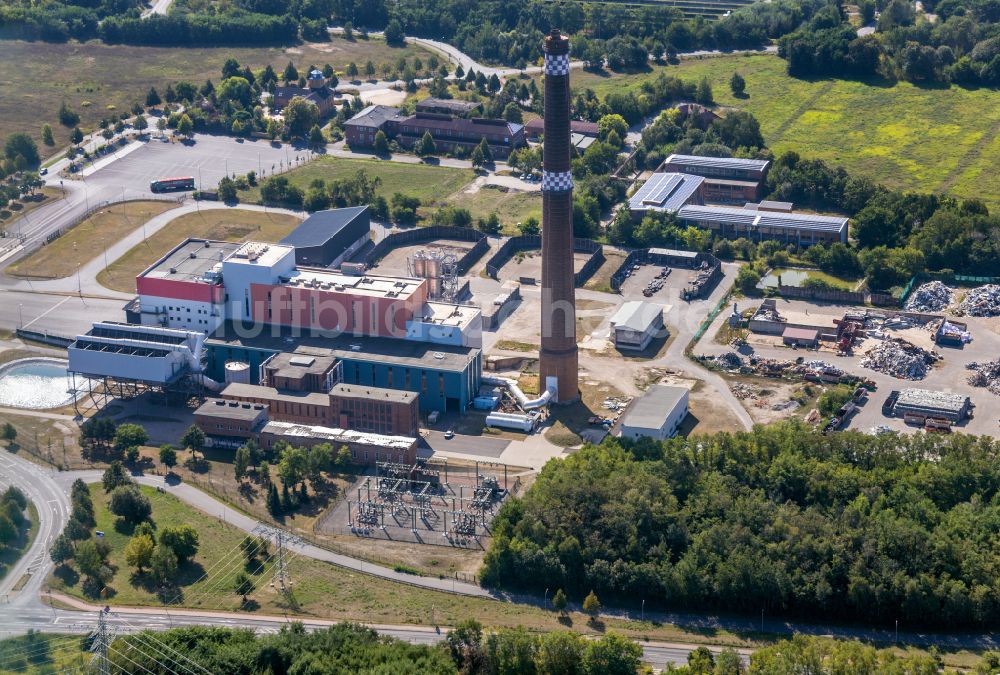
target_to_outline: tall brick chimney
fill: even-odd
[[[578,358],[576,332],[572,206],[573,182],[570,169],[571,138],[570,133],[569,39],[554,28],[544,40],[544,124],[542,195],[543,200],[540,383],[543,388],[549,377],[558,378],[557,402],[569,402],[578,398]]]

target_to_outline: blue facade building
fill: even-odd
[[[221,382],[225,376],[225,364],[230,361],[241,361],[250,364],[253,383],[258,383],[260,365],[275,353],[293,351],[304,354],[333,355],[339,360],[341,376],[344,383],[411,391],[418,393],[421,412],[464,412],[470,408],[479,388],[482,371],[482,352],[478,348],[433,344],[403,340],[344,336],[335,338],[319,337],[297,337],[268,335],[249,338],[211,338],[205,343],[206,368],[209,377]]]

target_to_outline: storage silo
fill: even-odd
[[[227,384],[232,383],[251,384],[250,373],[251,369],[248,363],[240,361],[229,361],[225,363],[224,372],[224,379]]]

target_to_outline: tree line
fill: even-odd
[[[1000,581],[993,571],[1000,560],[996,523],[1000,517],[1000,467],[997,442],[988,437],[904,435],[867,436],[853,431],[826,437],[795,421],[742,432],[631,444],[613,440],[548,463],[525,496],[506,503],[493,524],[493,542],[485,558],[482,575],[485,585],[537,591],[559,586],[578,599],[590,591],[620,604],[675,609],[720,610],[825,620],[844,620],[946,629],[993,625],[1000,619]]]
[[[900,79],[920,83],[955,83],[968,86],[984,85],[994,87],[1000,85],[1000,10],[991,0],[933,0],[923,3],[924,11],[938,15],[935,21],[916,13],[913,3],[902,0],[866,0],[858,4],[862,19],[867,24],[875,23],[876,33],[859,38],[840,5],[830,4],[796,30],[785,35],[779,40],[779,54],[788,61],[788,74],[803,77],[829,76],[861,79],[882,78],[893,80]]]

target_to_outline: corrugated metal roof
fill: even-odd
[[[353,242],[370,232],[370,223],[366,213],[369,206],[357,206],[315,212],[281,240],[281,244],[297,247],[307,247],[322,246],[342,233],[345,233],[343,244],[345,249]]]
[[[663,305],[638,301],[630,301],[623,304],[612,317],[609,322],[614,326],[625,328],[638,332],[645,332],[656,318],[662,315],[665,309]]]
[[[635,193],[629,201],[629,206],[632,211],[651,210],[676,211],[683,207],[695,193],[704,181],[703,177],[677,173],[656,173]]]
[[[672,154],[666,159],[666,163],[683,163],[691,166],[704,167],[711,167],[731,170],[735,169],[761,171],[765,170],[768,166],[770,162],[766,160],[742,159],[738,158],[726,157],[725,158]]]
[[[715,207],[691,205],[683,207],[678,214],[681,219],[699,222],[717,222],[761,228],[840,232],[847,227],[848,218],[844,217],[823,216],[812,214],[771,212],[740,208]]]
[[[681,208],[678,214],[682,220],[690,220],[700,222],[721,222],[729,224],[752,226],[759,214],[755,211],[739,208],[717,207],[692,205]]]
[[[623,427],[651,429],[659,429],[678,405],[688,397],[689,391],[686,387],[662,385],[658,384],[651,387],[642,397],[635,401],[625,414],[622,423]]]
[[[807,229],[834,232],[838,232],[847,227],[848,219],[844,217],[836,217],[796,213],[758,212],[757,227],[762,227],[788,229]]]

